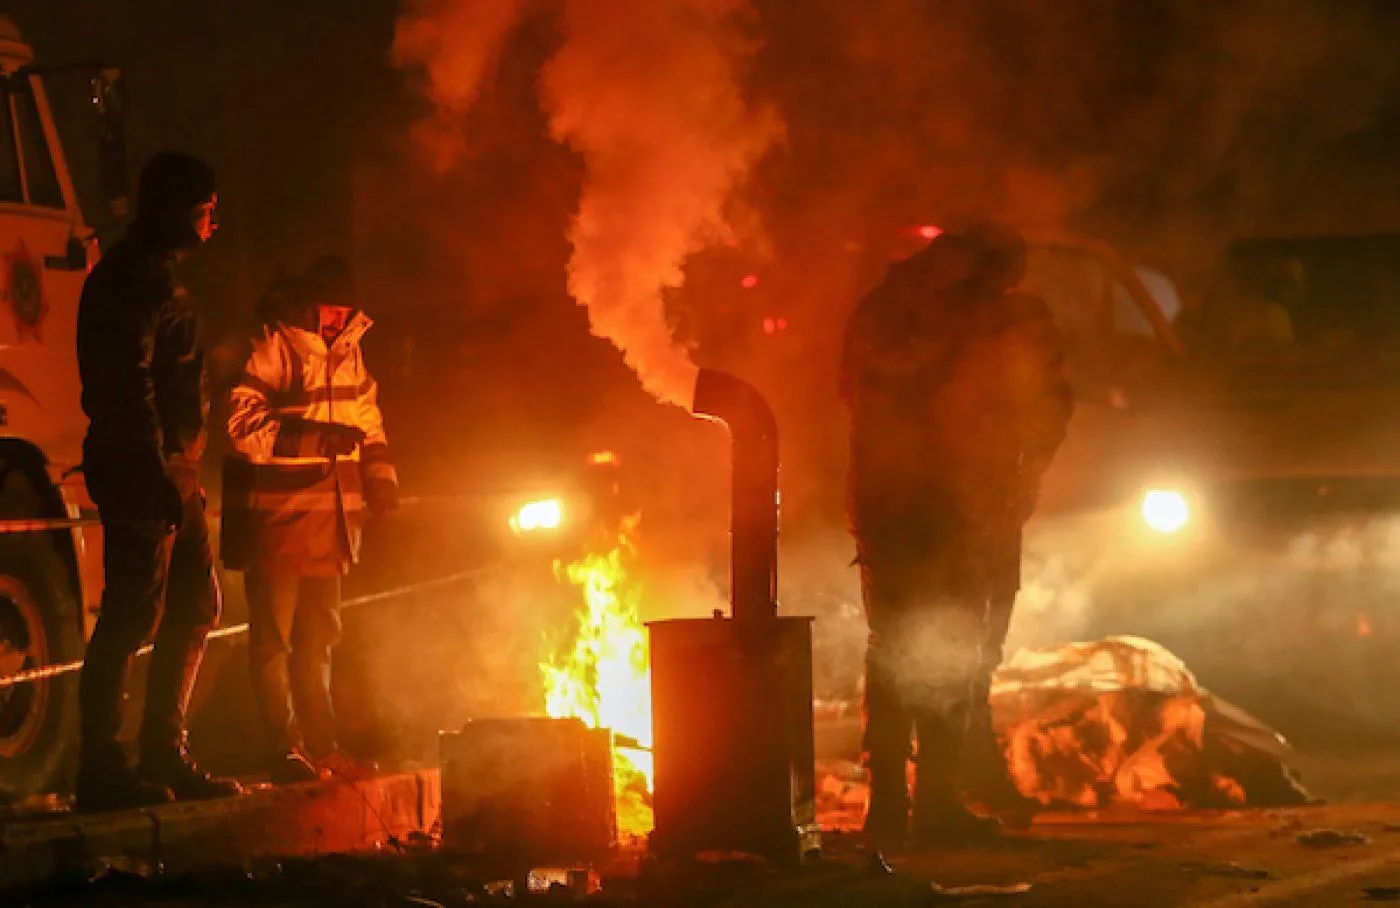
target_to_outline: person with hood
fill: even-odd
[[[397,507],[397,476],[389,456],[376,383],[367,370],[360,341],[373,322],[358,308],[348,265],[338,256],[323,256],[298,281],[274,287],[259,305],[264,325],[233,393],[227,427],[237,457],[226,464],[224,562],[229,569],[244,570],[249,611],[251,675],[261,721],[268,738],[271,776],[276,783],[292,783],[329,775],[356,779],[375,770],[339,750],[330,691],[331,650],[341,638],[340,579],[357,559],[365,508],[377,516]]]
[[[1034,508],[1041,476],[1062,441],[1072,404],[1062,369],[1062,341],[1045,302],[1015,290],[1024,270],[1026,248],[1017,231],[998,222],[986,221],[943,234],[914,256],[893,265],[884,281],[860,303],[847,326],[839,390],[851,413],[848,506],[870,635],[866,660],[864,754],[872,779],[866,829],[878,842],[901,843],[912,830],[906,772],[912,736],[917,742],[912,832],[923,841],[960,841],[997,833],[997,820],[973,815],[962,803],[960,756],[999,657],[1019,581],[1020,529]]]
[[[105,586],[101,611],[87,651],[79,686],[81,745],[75,796],[78,811],[144,807],[178,798],[211,798],[239,793],[237,782],[210,777],[193,762],[186,747],[185,718],[210,629],[217,623],[221,606],[198,471],[206,435],[203,360],[194,305],[175,275],[175,266],[212,237],[217,228],[217,186],[213,170],[198,157],[166,151],[149,159],[140,177],[136,220],[87,276],[81,295],[76,333],[83,409],[91,422],[83,446],[83,474],[103,525]],[[136,770],[130,769],[117,739],[128,668],[137,649],[154,634]]]

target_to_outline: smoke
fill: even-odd
[[[412,136],[428,155],[434,170],[445,171],[466,149],[462,120],[480,97],[484,82],[493,74],[508,35],[525,13],[525,0],[491,0],[483,3],[460,0],[408,0],[408,10],[398,19],[391,53],[394,64],[401,67],[422,68],[427,81],[423,89],[435,108],[435,115],[416,123]]]
[[[754,109],[746,102],[740,80],[754,46],[738,28],[745,4],[729,0],[689,0],[665,3],[637,0],[604,4],[573,0],[564,4],[565,46],[547,63],[541,83],[552,135],[581,153],[586,170],[578,211],[571,228],[570,292],[588,311],[592,332],[615,343],[648,390],[662,400],[689,407],[697,372],[687,353],[674,342],[664,314],[663,293],[684,283],[683,265],[690,254],[733,237],[725,205],[749,169],[779,133],[779,121],[770,108]]]
[[[749,104],[742,83],[757,44],[744,31],[748,5],[740,0],[687,0],[664,3],[624,0],[604,4],[565,0],[561,9],[562,44],[545,65],[540,77],[540,99],[548,115],[550,136],[580,154],[584,169],[578,207],[569,229],[568,291],[588,312],[591,332],[614,343],[649,392],[664,401],[689,408],[698,371],[687,350],[674,340],[665,312],[664,293],[684,285],[684,263],[695,252],[734,239],[733,199],[751,168],[781,133],[781,121],[771,108]],[[441,170],[465,150],[462,121],[476,102],[511,33],[527,13],[524,2],[474,3],[463,0],[420,0],[398,23],[393,59],[400,66],[423,69],[435,116],[418,124],[415,134]]]

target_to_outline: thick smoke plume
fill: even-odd
[[[769,109],[748,104],[741,80],[757,45],[743,32],[747,3],[734,0],[680,0],[666,3],[620,0],[605,4],[568,0],[561,5],[563,43],[541,72],[541,96],[553,138],[578,152],[584,164],[583,185],[570,233],[573,251],[568,270],[570,294],[588,311],[592,332],[616,344],[645,387],[659,399],[689,408],[697,371],[687,351],[674,341],[665,313],[663,293],[684,283],[683,264],[692,253],[733,238],[727,210],[744,177],[781,131],[780,119]],[[441,167],[464,148],[461,121],[477,99],[512,30],[523,19],[523,3],[419,2],[399,23],[394,56],[399,65],[422,67],[437,116],[419,124],[418,135]]]
[[[769,111],[753,111],[745,101],[739,78],[752,47],[736,24],[746,5],[729,0],[691,0],[663,3],[639,0],[601,4],[574,0],[565,4],[566,43],[544,69],[542,90],[554,137],[579,151],[585,162],[584,186],[571,232],[573,252],[569,267],[569,288],[575,299],[588,310],[592,332],[617,344],[650,392],[664,400],[689,407],[697,372],[688,355],[674,342],[664,316],[662,293],[684,283],[682,267],[688,255],[731,236],[724,207],[738,183],[778,133],[778,120]]]

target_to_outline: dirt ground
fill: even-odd
[[[655,867],[632,853],[600,872],[601,891],[583,898],[560,890],[524,899],[528,903],[575,902],[603,905],[747,908],[751,906],[903,906],[940,904],[947,901],[1015,906],[1194,906],[1330,906],[1400,896],[1400,804],[1345,804],[1285,810],[1146,815],[1139,813],[1044,816],[1026,833],[1008,834],[996,844],[971,848],[917,848],[885,856],[894,873],[878,873],[873,856],[857,833],[828,833],[821,859],[787,870],[736,856],[686,867]],[[434,906],[520,903],[478,888],[479,873],[449,854],[426,853],[401,855],[330,856],[179,877],[149,879],[117,873],[99,881],[57,888],[26,904],[62,908],[79,905],[194,906]],[[956,886],[1030,884],[1027,892],[974,898]]]
[[[1335,741],[1333,747],[1301,746],[1293,762],[1312,792],[1327,800],[1322,806],[1292,809],[1160,814],[1117,812],[1043,815],[1026,833],[1007,833],[999,843],[973,848],[915,848],[885,855],[893,875],[877,873],[871,853],[857,832],[861,814],[858,802],[841,812],[826,798],[824,855],[806,866],[783,869],[745,858],[704,862],[688,867],[656,867],[635,852],[600,870],[601,891],[583,898],[563,890],[529,897],[525,902],[696,908],[906,906],[963,902],[974,905],[1041,906],[1193,906],[1332,906],[1400,898],[1400,747],[1384,742]],[[418,853],[315,857],[178,876],[143,877],[115,872],[100,880],[63,883],[18,904],[44,908],[84,905],[183,908],[263,906],[432,907],[521,903],[484,889],[481,868],[448,853]],[[1025,892],[992,896],[960,892],[956,886],[1030,884]]]

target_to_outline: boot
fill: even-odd
[[[316,767],[300,752],[295,749],[275,756],[270,765],[270,777],[273,785],[287,785],[318,781],[323,777]]]
[[[993,813],[1009,828],[1025,830],[1040,809],[1040,803],[1032,797],[1026,797],[1011,779],[1011,772],[991,720],[991,711],[984,693],[974,702],[960,756],[958,773],[962,783],[962,791],[969,801]]]
[[[921,844],[952,845],[968,845],[995,841],[1001,833],[1002,825],[998,818],[975,815],[957,801],[935,805],[916,805],[913,824],[913,838]]]
[[[1007,828],[1026,829],[1031,825],[1034,816],[1040,809],[1039,802],[1022,794],[1011,777],[1004,755],[988,718],[984,725],[976,721],[979,717],[975,716],[963,748],[959,773],[962,779],[961,790],[968,801],[985,809],[999,818]]]
[[[1006,828],[1020,830],[1028,829],[1032,825],[1034,817],[1042,808],[1039,802],[1022,794],[1005,771],[998,772],[993,768],[987,768],[970,779],[965,786],[965,793],[969,801],[996,816]]]
[[[959,763],[967,722],[966,714],[953,709],[924,713],[917,720],[918,746],[912,822],[914,839],[923,844],[961,845],[992,840],[1000,834],[1001,824],[997,819],[973,814],[960,801],[957,782]]]
[[[174,800],[174,795],[166,786],[147,781],[128,767],[120,758],[103,760],[85,758],[77,776],[75,788],[74,811],[81,813],[89,813],[146,808],[169,803]]]
[[[909,834],[909,818],[907,800],[901,807],[888,801],[882,802],[872,797],[863,827],[863,831],[868,840],[877,848],[883,850],[897,850],[905,844]]]
[[[148,781],[164,785],[180,800],[202,800],[235,796],[242,793],[242,787],[236,780],[214,777],[200,769],[189,754],[187,746],[182,736],[180,743],[175,745],[159,745],[143,747],[138,773]]]

